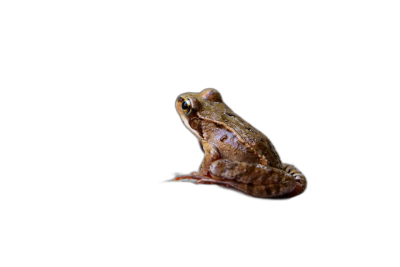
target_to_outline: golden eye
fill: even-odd
[[[188,115],[191,113],[192,109],[192,107],[190,99],[186,98],[184,102],[182,102],[182,109],[185,114]]]

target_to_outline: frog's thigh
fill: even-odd
[[[234,162],[227,160],[217,160],[212,163],[210,167],[210,173],[213,179],[221,181],[219,184],[224,184],[235,188],[239,190],[257,197],[269,197],[280,196],[290,192],[295,188],[296,184],[295,178],[291,175],[279,169],[263,165],[241,162]]]
[[[201,144],[203,148],[205,155],[199,171],[199,175],[202,176],[206,176],[208,173],[211,163],[219,159],[220,157],[218,150],[214,145],[209,143],[205,141],[202,141]]]

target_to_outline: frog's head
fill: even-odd
[[[200,122],[204,117],[207,117],[207,114],[214,113],[216,112],[214,106],[215,103],[222,103],[222,98],[220,94],[216,89],[208,88],[199,93],[185,93],[178,96],[176,102],[176,108],[182,120],[186,127],[200,139],[204,139],[201,131]]]

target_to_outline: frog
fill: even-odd
[[[179,176],[173,180],[177,181],[186,179],[196,180],[196,184],[214,184],[238,190],[253,197],[264,198],[281,198],[297,196],[306,190],[307,183],[306,178],[294,165],[282,163],[280,157],[271,141],[262,133],[235,113],[223,102],[221,94],[215,88],[207,88],[198,93],[183,93],[178,96],[175,103],[176,109],[183,123],[197,138],[204,153],[204,157],[198,172]]]

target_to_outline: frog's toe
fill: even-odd
[[[197,180],[199,181],[205,178],[207,179],[207,177],[199,176],[200,175],[196,175],[190,174],[192,175],[185,175],[177,177],[173,180],[177,181],[186,179],[193,180]]]
[[[204,178],[197,180],[196,184],[217,184],[218,182],[218,181],[211,178],[206,177],[202,177]]]

